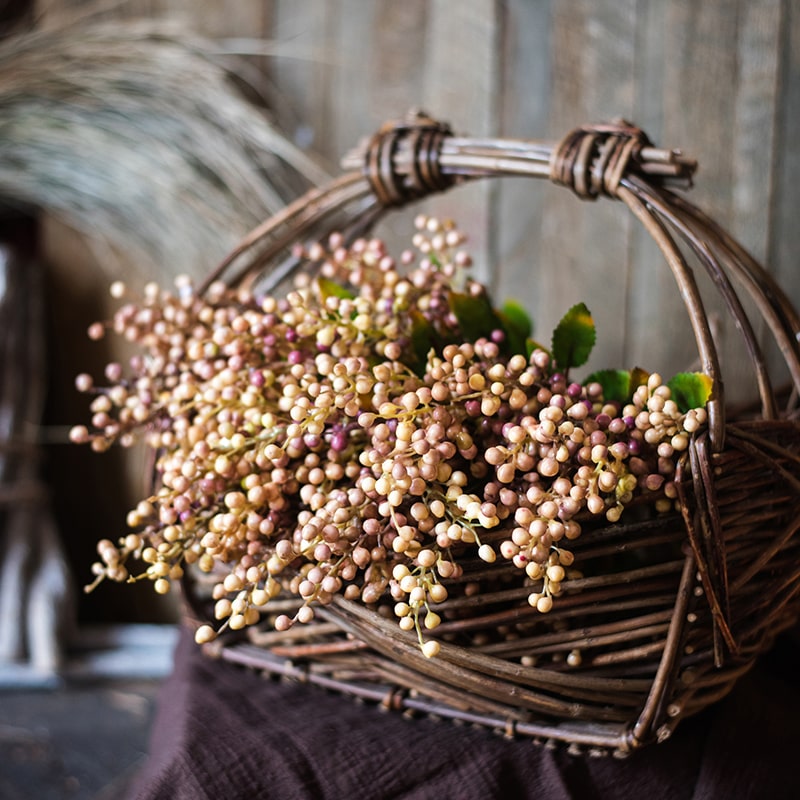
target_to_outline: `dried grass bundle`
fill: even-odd
[[[134,267],[141,269],[140,279],[185,273],[204,275],[249,229],[326,175],[271,124],[264,112],[246,100],[233,83],[236,75],[217,58],[213,45],[163,23],[143,21],[105,23],[74,18],[71,23],[16,35],[0,42],[0,219],[12,233],[21,231],[20,217],[8,216],[9,209],[43,212],[77,230],[96,252],[96,261],[116,277]],[[0,456],[0,683],[24,680],[26,664],[39,678],[58,670],[72,587],[63,550],[80,550],[70,530],[68,548],[61,547],[40,475],[39,425],[47,369],[43,312],[44,274],[35,261],[0,252]],[[82,293],[78,262],[66,264],[72,301]],[[64,466],[60,480],[68,486],[73,469]]]
[[[146,21],[74,24],[13,36],[0,44],[0,196],[6,203],[31,205],[57,216],[95,241],[168,273],[201,270],[220,257],[254,225],[309,185],[323,179],[325,173],[274,127],[265,115],[234,89],[232,67],[224,65],[212,45],[169,24]]]

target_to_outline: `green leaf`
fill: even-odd
[[[631,371],[630,390],[630,398],[638,387],[643,385],[647,385],[650,375],[650,373],[638,367],[634,367]]]
[[[626,370],[605,369],[593,373],[587,377],[584,383],[587,384],[596,382],[602,386],[603,392],[603,398],[608,402],[618,402],[623,403],[630,399],[631,393],[631,372]]]
[[[410,317],[412,322],[410,334],[411,349],[415,367],[421,368],[422,372],[418,372],[418,374],[424,374],[425,367],[430,349],[436,345],[436,333],[434,328],[424,315],[416,309],[410,310]]]
[[[677,404],[681,412],[686,412],[693,408],[704,407],[712,395],[713,387],[713,380],[704,373],[694,372],[676,374],[667,384],[672,393],[672,398]]]
[[[592,315],[584,303],[579,303],[574,306],[566,313],[557,326],[553,333],[552,342],[552,351],[555,362],[559,369],[564,371],[583,365],[588,359],[596,340],[596,331]]]
[[[482,337],[489,337],[494,330],[503,329],[502,323],[497,313],[492,307],[487,295],[483,292],[476,295],[453,292],[450,296],[451,308],[458,322],[465,340],[474,341]]]
[[[501,310],[502,316],[522,335],[527,338],[533,333],[533,323],[526,309],[519,303],[513,300],[506,301]]]
[[[507,301],[497,313],[506,336],[507,348],[510,354],[526,353],[526,344],[532,333],[533,327],[530,317],[524,308],[518,303],[514,301]]]
[[[353,299],[355,296],[351,291],[332,280],[324,277],[318,277],[317,282],[323,302],[330,297],[334,297],[342,299]]]
[[[594,372],[585,379],[584,384],[596,382],[602,386],[604,399],[609,402],[627,403],[632,397],[638,386],[646,384],[650,374],[637,367],[629,371],[625,370],[606,369]]]

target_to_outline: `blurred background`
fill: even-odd
[[[338,172],[338,161],[362,136],[417,106],[466,135],[558,139],[575,125],[621,117],[634,121],[659,145],[680,148],[700,162],[692,198],[767,266],[796,303],[800,302],[798,202],[800,198],[800,9],[793,0],[251,0],[0,0],[0,719],[0,797],[114,797],[144,755],[153,699],[169,663],[180,607],[174,597],[159,598],[147,587],[104,586],[84,597],[98,538],[118,538],[147,478],[140,453],[95,454],[67,443],[68,427],[87,418],[86,400],[74,390],[74,376],[125,356],[110,343],[89,343],[86,327],[109,314],[108,285],[120,277],[135,288],[183,273],[204,276],[246,231],[304,190]],[[599,336],[593,366],[634,366],[671,373],[691,366],[696,356],[679,293],[655,248],[626,210],[611,202],[585,203],[558,188],[515,179],[465,187],[427,204],[432,211],[454,217],[470,235],[478,276],[490,283],[499,302],[512,295],[527,307],[544,336],[570,305],[585,300],[595,315]],[[753,395],[753,381],[721,308],[711,307],[729,396],[738,403]],[[406,238],[410,213],[399,213],[381,225],[389,240]]]

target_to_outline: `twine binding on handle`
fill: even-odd
[[[443,174],[439,160],[443,137],[453,135],[449,125],[436,121],[423,112],[411,111],[404,122],[388,122],[372,137],[366,150],[363,171],[378,201],[385,207],[400,206],[434,193],[445,191],[454,183],[453,177]],[[402,149],[406,157],[398,159],[397,155]]]
[[[555,184],[569,187],[582,199],[593,200],[601,195],[616,198],[621,179],[632,171],[648,177],[652,183],[679,188],[690,188],[693,174],[697,166],[696,161],[684,157],[680,151],[653,147],[645,132],[631,123],[620,120],[609,123],[582,126],[571,131],[554,148],[550,163],[550,178]]]

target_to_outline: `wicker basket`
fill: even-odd
[[[514,734],[620,754],[669,736],[679,721],[723,697],[800,612],[800,427],[787,399],[781,408],[752,327],[732,286],[735,281],[752,299],[778,345],[796,387],[800,386],[799,317],[772,279],[727,233],[670,189],[689,185],[695,164],[676,152],[653,147],[641,131],[625,122],[576,129],[555,146],[532,142],[460,138],[422,114],[403,123],[387,125],[344,161],[352,170],[322,189],[312,191],[253,232],[207,281],[223,279],[231,286],[256,283],[271,291],[297,268],[291,245],[320,238],[333,229],[362,234],[386,211],[471,179],[511,175],[548,178],[590,200],[603,195],[623,201],[659,246],[677,282],[695,337],[702,367],[717,387],[708,405],[708,430],[695,437],[676,475],[681,513],[642,516],[635,522],[587,525],[574,550],[586,577],[570,581],[552,614],[542,615],[528,606],[519,570],[475,561],[464,562],[463,584],[480,585],[479,593],[453,591],[439,611],[444,621],[435,634],[442,644],[439,656],[429,660],[420,651],[415,637],[373,608],[341,599],[320,609],[314,622],[280,633],[268,626],[222,636],[205,648],[215,656],[269,673],[307,681],[393,708],[476,723]],[[707,269],[742,335],[758,381],[759,409],[746,419],[727,419],[718,360],[700,294],[682,248]],[[199,620],[211,618],[197,575],[185,586],[192,614]],[[276,599],[276,611],[284,611],[293,601]],[[580,665],[566,658],[573,650],[581,653]]]

